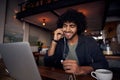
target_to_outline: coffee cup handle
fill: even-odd
[[[95,78],[95,79],[99,79],[96,77],[96,75],[95,71],[92,71],[91,74],[91,76]]]

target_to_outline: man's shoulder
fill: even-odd
[[[80,39],[88,41],[94,40],[95,42],[95,39],[93,37],[85,35],[80,35],[79,38]]]

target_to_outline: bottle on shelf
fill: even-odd
[[[106,55],[113,55],[113,53],[110,46],[108,41],[106,41],[104,51],[103,49],[103,54]]]

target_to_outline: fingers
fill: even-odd
[[[63,34],[63,32],[62,28],[57,29],[54,33],[57,34]]]
[[[76,73],[77,69],[78,69],[78,65],[76,60],[66,60],[62,62],[63,66],[64,69],[66,73]]]
[[[73,65],[63,65],[63,67],[66,73],[73,73],[74,72],[72,66]]]
[[[71,63],[72,64],[76,63],[75,64],[78,62],[75,60],[65,60],[64,59],[63,64]]]
[[[58,40],[62,38],[63,36],[63,32],[62,28],[60,28],[54,31],[54,40]]]
[[[68,73],[74,73],[74,70],[69,66],[65,66],[67,67],[64,67],[65,72]]]
[[[62,62],[63,66],[70,66],[68,65],[72,66],[76,66],[77,65],[77,61],[75,60],[65,60]]]

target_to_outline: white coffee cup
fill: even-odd
[[[98,80],[112,80],[113,75],[112,71],[105,69],[98,69],[96,70],[91,72],[91,76],[97,79]]]

